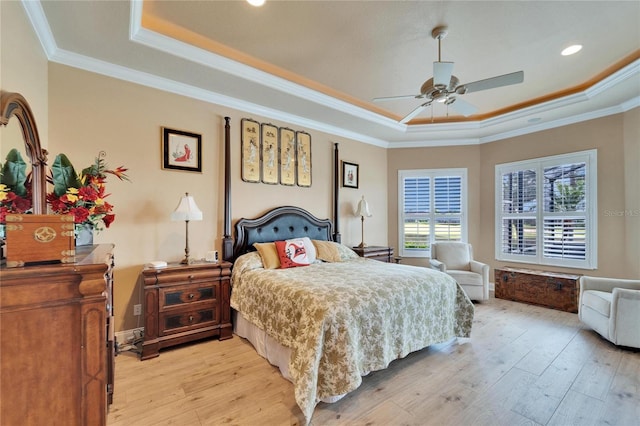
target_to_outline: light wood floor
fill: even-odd
[[[640,425],[640,351],[617,348],[581,325],[574,314],[491,298],[488,302],[477,304],[472,337],[434,346],[393,362],[388,369],[370,374],[358,389],[335,404],[318,404],[311,425],[548,425]],[[115,397],[108,416],[108,425],[284,425],[304,424],[304,417],[294,401],[292,385],[280,376],[279,371],[257,355],[249,343],[236,336],[226,341],[211,340],[162,351],[160,357],[140,362],[134,353],[122,353],[116,359]]]

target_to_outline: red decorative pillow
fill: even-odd
[[[304,241],[297,239],[298,240],[276,241],[275,243],[280,261],[280,269],[302,266],[307,266],[311,263],[306,251]]]

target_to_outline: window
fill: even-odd
[[[407,257],[426,257],[430,256],[431,243],[435,241],[466,241],[467,236],[466,213],[466,169],[437,169],[433,170],[399,170],[399,237],[400,255]]]
[[[499,165],[496,166],[496,259],[500,260],[589,269],[595,269],[597,265],[596,239],[597,235],[596,174],[596,150],[581,152]]]

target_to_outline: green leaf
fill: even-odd
[[[6,158],[6,162],[2,167],[2,171],[0,177],[0,182],[10,188],[17,195],[23,197],[27,196],[27,189],[25,185],[27,163],[23,160],[19,151],[15,148],[10,150]]]
[[[77,175],[72,164],[65,154],[58,154],[55,159],[51,167],[53,184],[54,184],[54,194],[59,197],[65,194],[68,188],[80,188],[81,184],[78,179]]]

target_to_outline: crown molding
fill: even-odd
[[[636,78],[640,72],[640,60],[635,61],[617,72],[581,92],[480,121],[469,121],[454,123],[437,123],[417,125],[402,124],[389,118],[238,62],[146,29],[141,26],[142,18],[143,0],[130,0],[129,37],[131,41],[201,65],[233,75],[240,75],[250,81],[388,129],[399,134],[413,135],[413,139],[388,141],[326,123],[200,88],[194,86],[61,49],[57,45],[43,9],[40,0],[23,0],[22,4],[47,57],[50,61],[214,104],[232,108],[242,112],[281,121],[384,148],[432,147],[436,146],[475,145],[523,135],[622,112],[640,106],[640,97],[633,98],[620,105],[560,119],[534,124],[525,124],[513,130],[502,130],[515,121],[526,122],[527,118],[588,101],[630,78]]]

